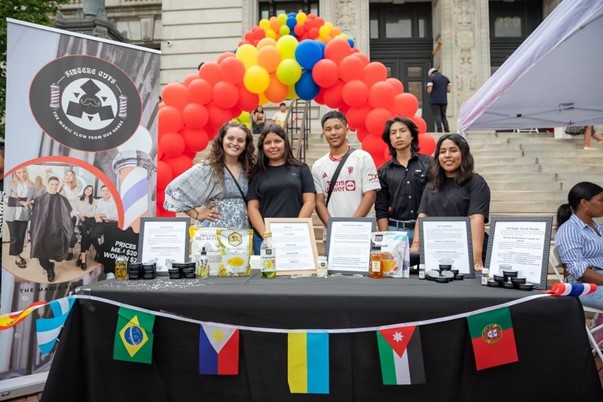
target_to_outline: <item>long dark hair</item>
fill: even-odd
[[[407,126],[411,134],[411,150],[416,153],[420,150],[418,138],[419,134],[418,128],[415,123],[411,120],[405,117],[397,116],[387,121],[385,125],[383,130],[382,137],[383,141],[388,145],[390,155],[393,157],[396,157],[396,150],[391,144],[391,140],[390,131],[393,124],[397,122],[401,123]]]
[[[589,201],[595,196],[603,192],[603,188],[600,186],[591,182],[580,182],[573,186],[568,193],[568,203],[562,204],[557,211],[557,223],[559,227],[568,220],[577,209],[582,199]]]
[[[223,186],[224,184],[224,170],[225,168],[223,142],[225,136],[230,128],[238,128],[244,131],[246,136],[245,141],[245,148],[238,158],[238,160],[241,164],[244,173],[249,178],[255,165],[255,147],[253,143],[253,137],[248,127],[236,121],[229,121],[222,126],[212,143],[212,150],[209,159],[209,163],[212,168],[214,178]]]
[[[437,141],[434,158],[434,163],[431,164],[428,175],[428,180],[432,185],[435,192],[439,191],[441,189],[446,178],[446,173],[440,164],[439,160],[439,156],[442,143],[446,140],[450,140],[458,146],[461,153],[461,163],[458,169],[455,173],[454,181],[461,186],[472,178],[474,170],[474,161],[470,151],[470,149],[466,139],[459,134],[445,134]]]
[[[269,164],[268,159],[263,150],[263,143],[268,134],[275,134],[283,139],[285,148],[284,150],[285,166],[300,166],[304,164],[296,159],[293,154],[289,140],[283,127],[275,124],[272,124],[265,127],[260,134],[257,144],[258,154],[255,172],[266,172]]]
[[[94,198],[94,187],[91,185],[86,185],[83,190],[80,199],[82,201],[86,199],[87,197],[85,193],[87,188],[91,188],[93,191],[93,192],[88,198],[88,202],[91,204],[93,204]]]

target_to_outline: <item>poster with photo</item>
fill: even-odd
[[[97,281],[113,270],[113,262],[119,254],[136,260],[140,219],[155,216],[157,121],[159,93],[159,51],[8,19],[7,52],[4,220],[2,227],[2,284],[0,298],[0,315],[22,310],[36,301],[48,301],[66,296],[77,286]],[[44,354],[38,349],[34,321],[51,313],[42,307],[20,324],[0,332],[0,380],[48,371],[54,352]]]

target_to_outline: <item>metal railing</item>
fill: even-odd
[[[286,120],[287,122],[287,130],[291,146],[294,150],[294,156],[300,161],[305,162],[306,158],[306,151],[308,148],[308,139],[310,132],[311,122],[310,111],[310,101],[297,99],[290,102]]]

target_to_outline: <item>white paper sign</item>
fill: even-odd
[[[144,220],[143,217],[142,224],[141,240],[142,244],[141,260],[144,264],[151,261],[156,261],[156,266],[157,272],[167,272],[170,261],[181,263],[186,262],[188,251],[188,243],[187,238],[188,222],[185,220],[172,219],[168,220]]]
[[[368,269],[370,254],[370,240],[374,225],[374,222],[367,220],[346,220],[342,221],[332,220],[329,226],[329,234],[328,269],[338,271],[350,271],[355,272],[368,273]]]
[[[300,222],[278,222],[272,221],[270,225],[273,241],[276,251],[277,271],[290,271],[315,269],[316,265],[313,250],[312,243],[315,239],[311,239],[308,223],[304,221]]]
[[[462,274],[473,274],[472,260],[472,256],[469,251],[470,239],[468,229],[468,220],[435,220],[432,220],[426,219],[422,220],[421,234],[424,257],[424,262],[428,270],[435,269],[439,269],[439,264],[451,264],[453,269],[458,270]]]

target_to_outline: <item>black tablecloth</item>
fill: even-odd
[[[421,326],[426,385],[383,386],[375,332],[330,335],[330,395],[291,395],[287,383],[287,335],[241,331],[239,376],[202,376],[198,374],[198,325],[160,317],[155,318],[153,363],[149,365],[112,360],[118,307],[109,304],[78,299],[64,328],[43,395],[43,401],[250,401],[553,401],[561,400],[603,401],[603,394],[585,333],[583,313],[579,299],[545,297],[510,307],[520,362],[477,372],[466,319]],[[431,319],[499,304],[537,293],[484,287],[475,279],[442,284],[415,279],[374,279],[350,277],[261,279],[256,274],[250,278],[213,278],[206,280],[105,281],[82,289],[85,293],[156,311],[164,311],[199,320],[250,326],[295,329],[368,327]]]

